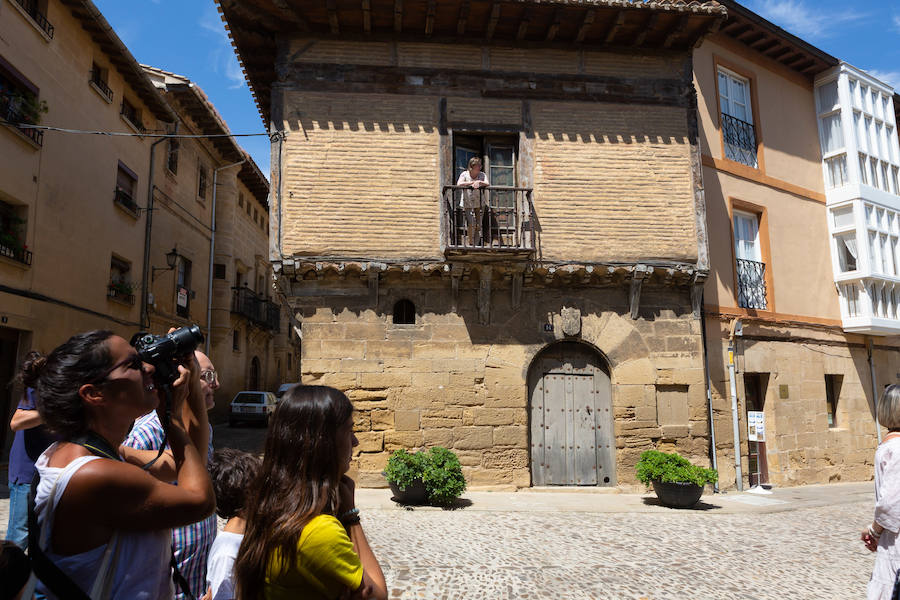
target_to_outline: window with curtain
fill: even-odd
[[[858,267],[857,258],[858,254],[857,249],[857,243],[855,234],[848,234],[837,236],[836,239],[838,249],[839,265],[842,272],[846,272],[855,271]]]
[[[718,72],[718,80],[722,133],[726,158],[756,168],[758,164],[757,155],[757,142],[752,112],[749,80],[727,70],[720,68]]]
[[[828,115],[822,118],[823,153],[829,154],[843,149],[844,145],[843,135],[841,127],[841,113],[839,112],[834,114]]]

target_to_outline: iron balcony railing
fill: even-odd
[[[24,248],[16,248],[0,244],[0,256],[2,256],[27,265],[32,265],[32,252]]]
[[[45,15],[41,12],[37,0],[15,0],[18,5],[22,8],[25,13],[29,15],[46,34],[48,37],[53,38],[54,34],[54,27],[47,19]]]
[[[446,185],[443,189],[443,216],[446,224],[445,245],[448,250],[459,251],[535,251],[535,228],[536,222],[532,198],[533,188],[497,186],[474,189],[468,186]]]
[[[757,138],[754,125],[722,112],[721,118],[726,157],[751,167],[757,167]]]
[[[232,306],[231,312],[244,317],[255,324],[276,333],[279,332],[280,318],[280,310],[279,306],[267,299],[258,295],[245,286],[240,288],[233,288]]]
[[[745,308],[765,310],[767,306],[767,297],[765,275],[765,263],[743,259],[737,259],[738,293],[738,303],[740,307]]]
[[[139,213],[139,207],[130,194],[120,188],[116,188],[114,195],[114,202],[131,212],[135,213]]]
[[[0,118],[1,118],[17,128],[22,134],[28,138],[38,146],[42,146],[43,142],[43,131],[33,128],[20,126],[30,124],[30,120],[24,116],[17,105],[16,96],[9,94],[2,94],[0,97]]]
[[[107,83],[103,80],[100,72],[92,69],[90,78],[90,82],[111,102],[113,98],[113,91],[109,87]]]
[[[145,128],[138,116],[137,109],[123,101],[121,107],[120,114],[126,119],[140,132],[144,132]]]
[[[107,294],[108,298],[114,299],[131,305],[135,305],[135,294],[124,291],[121,287],[111,283],[108,286],[108,290]]]

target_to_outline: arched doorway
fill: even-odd
[[[564,342],[550,346],[537,355],[530,368],[528,377],[532,484],[538,486],[547,485],[615,486],[615,446],[609,370],[604,359],[589,346],[575,342]]]
[[[254,356],[251,361],[250,368],[248,386],[248,390],[260,390],[260,362],[258,357]]]

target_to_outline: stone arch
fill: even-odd
[[[615,447],[610,369],[607,359],[591,345],[578,341],[559,341],[543,348],[532,360],[528,370],[528,397],[529,447],[532,480],[533,485],[585,485],[616,486]]]

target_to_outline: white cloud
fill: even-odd
[[[866,17],[862,13],[848,9],[842,12],[834,12],[824,11],[821,7],[808,5],[804,0],[755,0],[752,7],[765,18],[800,38],[808,39],[828,37],[833,31],[842,25]]]
[[[894,30],[899,33],[900,33],[900,15],[894,15],[893,20]]]
[[[210,62],[215,73],[223,75],[230,82],[229,89],[237,89],[245,85],[245,79],[220,16],[212,5],[203,14],[198,23],[201,29],[217,38],[217,44],[210,53]]]
[[[865,71],[873,77],[893,87],[896,91],[900,91],[900,71],[884,71],[877,69],[869,69]]]

